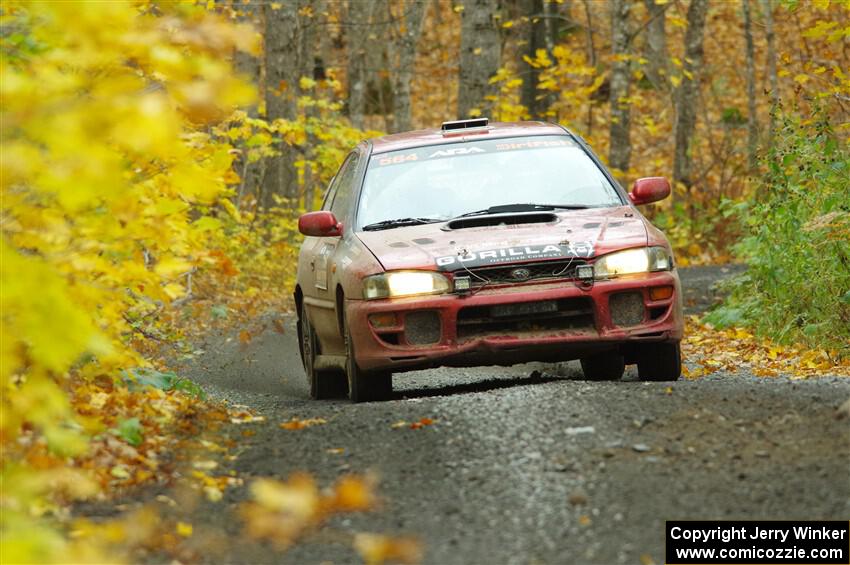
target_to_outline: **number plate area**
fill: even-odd
[[[558,311],[558,306],[557,301],[547,301],[531,302],[512,304],[495,305],[490,308],[490,315],[495,318],[500,318],[522,316],[545,313],[553,313]]]

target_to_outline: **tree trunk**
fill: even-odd
[[[364,119],[366,103],[366,93],[368,81],[367,58],[367,51],[368,36],[371,20],[377,5],[377,0],[364,0],[357,2],[350,0],[348,9],[346,34],[348,46],[348,112],[349,118],[354,126],[361,129],[364,127]]]
[[[692,187],[692,159],[690,147],[696,124],[696,110],[698,102],[700,78],[703,61],[703,43],[706,14],[708,7],[708,0],[691,0],[687,15],[688,26],[685,37],[683,72],[691,74],[692,79],[685,74],[676,92],[675,101],[676,112],[674,164],[673,177],[675,186],[681,183],[687,188]]]
[[[262,162],[249,163],[247,159],[247,148],[243,146],[240,160],[234,163],[234,170],[239,174],[241,179],[240,186],[234,201],[235,205],[239,208],[244,197],[257,195],[261,181]],[[257,88],[258,92],[262,93],[262,65],[259,57],[242,51],[236,50],[233,57],[233,63],[235,71]],[[238,11],[238,18],[240,22],[252,25],[257,32],[262,32],[263,26],[262,11],[256,3],[251,3],[244,0],[236,0],[233,4],[233,8]],[[253,118],[258,117],[258,104],[253,104],[245,109],[248,115]]]
[[[748,163],[750,171],[755,171],[757,164],[758,125],[756,111],[755,84],[754,49],[750,0],[743,0],[744,27],[746,47],[746,70],[748,105]]]
[[[301,5],[308,5],[312,8],[311,15],[302,15],[298,18],[301,30],[299,57],[299,76],[318,80],[324,78],[324,62],[322,58],[321,37],[327,34],[327,0],[301,0]],[[315,147],[320,143],[315,134],[309,133],[303,156],[305,160],[302,177],[303,185],[303,209],[309,211],[313,210],[313,203],[317,180],[314,174],[312,161],[316,159]],[[302,114],[308,117],[316,117],[319,111],[313,107],[309,107],[302,110]],[[310,94],[304,91],[299,94]]]
[[[411,118],[411,83],[414,73],[414,69],[418,41],[421,33],[426,11],[429,4],[428,0],[409,0],[401,7],[403,10],[402,29],[399,35],[398,48],[398,66],[395,73],[394,82],[394,124],[397,131],[406,131],[412,129]]]
[[[458,117],[463,118],[468,117],[473,109],[483,110],[482,106],[487,95],[493,94],[494,89],[489,83],[490,77],[496,73],[499,67],[501,55],[499,32],[493,17],[498,8],[498,0],[469,0],[464,3],[462,15],[461,44],[458,95]]]
[[[542,5],[543,13],[544,39],[547,51],[551,52],[561,37],[561,32],[565,30],[572,31],[580,27],[572,17],[572,10],[573,0],[563,0],[560,2],[553,2],[550,0],[544,0]]]
[[[588,58],[591,67],[596,68],[597,62],[597,58],[593,34],[593,22],[589,2],[589,0],[583,0],[584,11],[586,22],[586,32],[588,52]],[[586,130],[585,135],[590,138],[593,134],[593,107],[594,101],[592,97],[588,100],[588,110]]]
[[[631,111],[629,103],[622,100],[629,96],[631,77],[628,60],[618,60],[617,55],[627,55],[629,51],[629,21],[631,4],[629,0],[612,0],[611,5],[612,54],[615,59],[613,63],[610,79],[610,89],[609,100],[611,117],[610,122],[610,132],[609,165],[623,173],[628,170],[631,152],[630,133],[630,125]]]
[[[255,86],[260,86],[261,62],[259,57],[242,51],[236,50],[233,61],[235,69],[238,73],[246,78]],[[253,26],[258,32],[262,32],[262,14],[258,4],[239,0],[233,7],[240,12],[239,21]],[[257,117],[257,106],[253,105],[247,109],[250,116]]]
[[[367,115],[380,115],[383,119],[383,130],[388,131],[395,131],[395,127],[392,113],[393,109],[393,90],[394,86],[389,77],[391,65],[389,59],[391,45],[393,15],[392,4],[384,0],[376,0],[375,9],[372,15],[372,24],[368,29],[367,35],[366,66],[368,75],[365,106]]]
[[[326,10],[324,6],[324,0],[299,0],[297,3],[300,9],[308,6],[312,8],[312,15],[299,15],[298,20],[299,31],[298,72],[299,78],[303,77],[314,78],[314,70],[317,65],[316,59],[318,42],[318,35],[321,31],[323,14]]]
[[[544,17],[544,0],[524,0],[522,4],[523,13],[529,17],[526,54],[530,59],[535,59],[537,50],[542,49],[549,51],[547,44],[547,23],[551,23]],[[524,65],[523,81],[521,93],[521,104],[527,108],[532,119],[539,119],[545,110],[543,101],[540,97],[540,92],[537,87],[539,80],[540,69],[528,65]]]
[[[665,19],[666,10],[669,4],[658,4],[653,0],[644,0],[648,14],[649,20],[646,31],[646,39],[644,44],[643,55],[648,62],[646,66],[646,77],[656,90],[667,90],[669,86],[667,60],[668,62]]]
[[[299,3],[288,1],[278,4],[264,4],[265,29],[264,40],[266,78],[266,90],[265,94],[266,114],[269,121],[277,119],[294,119],[296,115],[296,105],[299,71],[300,32],[298,22]],[[268,160],[264,179],[261,203],[266,210],[275,204],[275,196],[290,198],[298,197],[297,172],[294,165],[295,158],[294,150],[282,141],[278,148],[281,154]]]
[[[768,76],[770,84],[770,93],[772,104],[769,123],[768,136],[768,147],[772,146],[775,128],[774,113],[779,104],[779,93],[776,61],[775,38],[773,20],[773,4],[772,0],[762,0],[764,14],[766,38],[767,42],[767,58]]]

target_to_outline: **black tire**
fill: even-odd
[[[679,379],[681,374],[681,359],[680,342],[673,343],[660,343],[647,345],[638,358],[638,371],[640,380],[649,381],[675,381]]]
[[[622,378],[625,366],[624,361],[624,357],[616,351],[608,351],[580,359],[583,372],[586,379],[596,381],[609,381],[618,380]]]
[[[310,323],[303,304],[299,321],[299,336],[301,340],[301,349],[302,359],[310,393],[312,399],[319,400],[344,397],[347,391],[346,381],[344,375],[337,371],[323,370],[315,370],[314,364],[318,350],[318,342],[315,332]]]
[[[345,316],[343,320],[344,330],[344,337],[347,358],[346,363],[346,372],[348,383],[349,399],[355,403],[384,400],[388,399],[392,393],[392,374],[388,372],[365,372],[358,367],[355,359],[353,341],[350,335],[350,330]]]

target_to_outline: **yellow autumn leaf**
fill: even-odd
[[[303,90],[307,90],[311,89],[316,86],[317,82],[313,79],[308,77],[301,77],[299,80],[299,87]]]
[[[183,297],[186,293],[186,289],[182,284],[176,283],[168,283],[163,288],[164,293],[172,300],[177,299]]]
[[[156,273],[165,279],[172,279],[179,275],[189,272],[192,268],[193,264],[183,258],[170,256],[159,261],[154,269]]]
[[[367,565],[378,565],[388,562],[411,564],[420,563],[422,556],[422,546],[418,541],[412,538],[396,538],[375,534],[359,533],[354,536],[354,547]]]
[[[303,474],[292,475],[287,482],[283,482],[266,479],[258,479],[251,486],[251,494],[255,501],[262,506],[271,510],[283,512],[305,520],[311,517],[319,510],[320,498],[318,488],[312,478]]]

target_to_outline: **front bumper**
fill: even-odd
[[[682,339],[683,325],[680,283],[676,271],[641,274],[605,281],[598,281],[587,287],[571,281],[485,289],[469,295],[454,294],[381,300],[346,300],[347,317],[358,365],[364,370],[390,370],[395,372],[441,366],[509,365],[529,361],[564,361],[606,350],[621,350],[629,359],[642,342],[677,341]],[[649,290],[654,287],[673,287],[670,298],[652,300]],[[509,315],[492,307],[521,303],[530,305]],[[558,311],[533,312],[534,304],[543,304]]]

